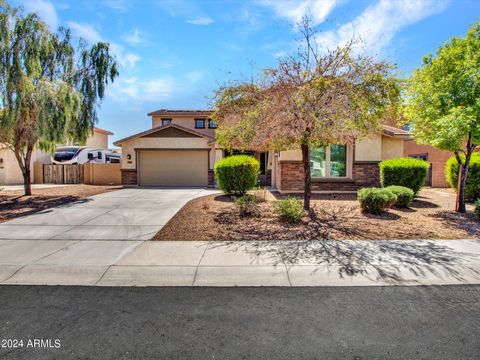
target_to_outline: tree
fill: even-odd
[[[84,143],[93,130],[94,125],[97,121],[97,109],[99,102],[104,96],[106,87],[118,74],[116,61],[110,53],[109,44],[100,42],[90,47],[82,40],[75,50],[69,29],[60,28],[58,33],[51,32],[35,13],[24,15],[20,8],[12,8],[4,0],[0,1],[0,141],[10,147],[14,153],[23,174],[25,195],[31,195],[30,160],[33,151],[37,146],[42,149],[52,151],[56,144],[72,141],[79,143]]]
[[[454,37],[438,49],[435,56],[431,55],[424,57],[422,66],[414,71],[408,81],[405,99],[405,119],[412,124],[412,132],[417,142],[433,146],[440,149],[454,152],[458,164],[461,169],[457,211],[466,212],[465,197],[465,188],[471,156],[480,141],[480,24],[479,22],[468,30],[466,38]]]
[[[398,97],[399,91],[397,79],[392,76],[392,65],[365,55],[353,56],[353,48],[360,43],[354,39],[331,50],[320,50],[316,40],[316,29],[311,28],[309,18],[304,18],[300,28],[302,36],[297,53],[280,61],[276,67],[265,70],[256,80],[242,81],[220,87],[216,92],[214,117],[218,123],[217,140],[224,147],[265,151],[272,150],[301,149],[304,174],[304,208],[310,211],[311,185],[310,162],[310,148],[335,144],[353,144],[355,140],[376,130],[381,115],[385,109],[390,108]]]

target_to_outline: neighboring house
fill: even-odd
[[[94,130],[93,135],[88,138],[86,142],[85,146],[88,147],[103,149],[107,149],[109,148],[108,143],[109,136],[114,134],[112,132],[95,127]]]
[[[172,110],[162,109],[148,114],[152,119],[152,128],[114,142],[116,146],[122,147],[122,183],[126,185],[155,186],[212,186],[214,182],[213,170],[215,163],[229,154],[215,142],[215,123],[209,118],[213,111],[205,110]],[[325,149],[312,149],[311,164],[313,190],[350,191],[365,186],[379,185],[379,172],[378,163],[384,159],[403,156],[404,139],[408,138],[408,132],[389,126],[384,126],[382,131],[351,146],[333,145]],[[273,187],[282,192],[297,192],[303,190],[303,170],[300,150],[291,150],[278,152],[249,152],[261,162],[260,178],[265,184]]]
[[[0,144],[0,185],[4,185],[21,184],[24,182],[22,172],[18,164],[18,162],[13,151],[5,144]],[[35,150],[32,152],[31,163],[31,178],[33,183],[34,175],[34,168],[33,164],[36,162],[47,163],[51,163],[51,155],[40,150]]]
[[[404,146],[404,156],[413,157],[428,161],[431,165],[428,177],[425,184],[434,187],[448,187],[445,175],[445,170],[446,162],[453,154],[452,152],[440,150],[431,146],[425,145],[417,144],[414,139],[406,139]]]
[[[4,144],[0,144],[0,185],[21,184],[23,183],[23,176],[13,151]],[[108,136],[114,133],[95,127],[92,135],[87,140],[86,146],[104,149],[108,149]],[[34,150],[32,154],[31,163],[31,180],[35,179],[34,168],[33,164],[38,163],[51,164],[51,154],[38,150]]]

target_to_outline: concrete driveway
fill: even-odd
[[[38,213],[0,224],[0,240],[112,240],[116,241],[133,240],[148,240],[166,224],[176,212],[192,199],[216,192],[215,190],[199,189],[165,189],[129,188],[101,194],[86,199],[86,200],[46,210]]]

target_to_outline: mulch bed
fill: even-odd
[[[222,195],[212,195],[190,201],[155,235],[154,240],[294,240],[317,239],[331,240],[356,239],[470,239],[480,237],[480,221],[473,215],[471,205],[467,214],[454,213],[455,194],[449,189],[438,189],[424,188],[410,209],[390,209],[380,216],[361,213],[355,194],[327,195],[315,195],[312,201],[312,216],[304,218],[300,224],[292,225],[279,221],[273,210],[271,198],[260,204],[260,215],[256,217],[243,218],[239,216],[238,211],[231,197]]]
[[[32,214],[46,209],[81,200],[87,197],[102,193],[116,190],[122,188],[121,186],[103,186],[81,185],[56,187],[36,189],[32,189],[32,196],[24,196],[23,190],[8,191],[4,190],[0,191],[0,223],[23,216]]]

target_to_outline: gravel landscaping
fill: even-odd
[[[275,196],[268,195],[266,201],[259,204],[260,211],[257,217],[240,217],[238,209],[230,196],[220,195],[212,195],[190,201],[155,235],[154,240],[283,240],[326,239],[330,240],[357,239],[471,239],[480,237],[480,221],[472,214],[473,206],[469,206],[468,213],[460,214],[453,211],[455,200],[455,193],[449,189],[424,188],[409,209],[390,209],[382,215],[370,215],[362,213],[355,194],[315,195],[312,202],[312,218],[304,217],[300,224],[292,225],[279,221],[272,207]],[[277,199],[282,197],[276,193]]]
[[[46,188],[32,188],[32,196],[23,196],[23,190],[2,190],[0,186],[0,223],[23,216],[32,214],[46,209],[73,202],[80,201],[85,198],[102,193],[116,190],[123,188],[120,186],[103,186],[81,185],[72,185],[68,186],[54,186]]]

